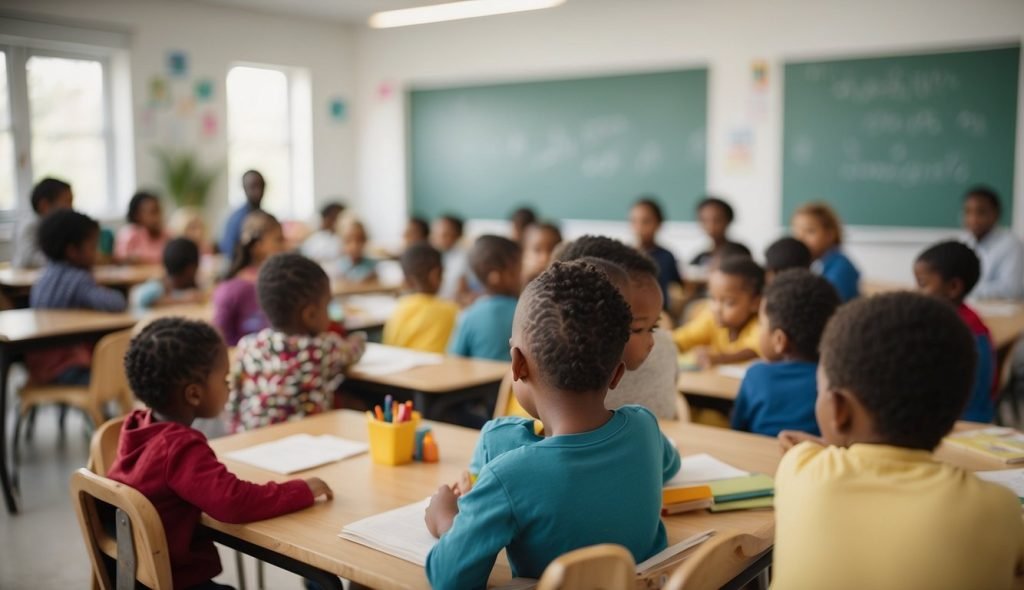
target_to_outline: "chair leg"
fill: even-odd
[[[257,590],[265,590],[264,569],[264,562],[256,559]]]
[[[63,443],[65,439],[65,427],[68,408],[67,404],[59,404],[58,425],[58,433],[59,441]]]
[[[28,418],[25,438],[26,442],[31,442],[34,438],[34,432],[35,424],[37,413],[37,407],[33,406],[29,411],[30,412]]]
[[[238,581],[238,590],[247,590],[246,577],[244,567],[243,554],[239,551],[235,551],[235,559]]]
[[[22,426],[26,422],[26,418],[30,420],[36,407],[31,407],[27,413],[18,408],[13,438],[12,453],[12,472],[11,476],[12,484],[16,490],[19,486],[20,450],[20,443]]]

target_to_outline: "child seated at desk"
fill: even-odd
[[[605,396],[625,371],[622,359],[631,320],[628,304],[602,271],[584,262],[558,263],[529,284],[517,311],[511,344],[514,393],[531,415],[543,421],[549,437],[512,448],[484,466],[473,489],[457,498],[454,490],[443,485],[433,497],[425,515],[428,530],[441,539],[427,557],[426,574],[433,588],[484,588],[499,551],[506,549],[513,576],[539,578],[550,561],[569,551],[601,542],[624,545],[639,563],[667,547],[666,532],[660,517],[662,485],[680,469],[679,453],[661,433],[655,416],[638,405],[610,411],[605,408]],[[482,432],[479,445],[510,436],[533,421],[510,417],[496,420]]]
[[[365,349],[365,334],[357,333],[346,338],[332,331],[328,310],[331,299],[330,281],[323,269],[315,262],[298,254],[286,253],[270,257],[260,270],[257,287],[260,304],[272,326],[239,339],[231,374],[228,412],[233,433],[300,418],[332,409],[335,395],[344,378],[346,370],[360,359]]]
[[[779,590],[834,588],[869,588],[873,590],[977,589],[1008,590],[1024,582],[1024,529],[1019,498],[1007,488],[980,480],[966,470],[936,461],[931,454],[954,425],[968,399],[975,367],[974,339],[951,305],[931,297],[906,292],[877,295],[843,305],[827,326],[821,345],[816,415],[823,437],[789,431],[779,434],[786,452],[778,467],[775,483],[775,540],[772,589]]]
[[[236,247],[233,261],[224,281],[217,286],[213,294],[213,324],[220,331],[228,346],[234,347],[241,337],[259,331],[267,326],[267,320],[260,306],[256,290],[256,281],[260,266],[271,256],[285,250],[285,244],[281,225],[273,216],[260,210],[255,210],[247,215],[242,223],[240,240]]]
[[[662,292],[663,306],[667,306],[669,299],[669,288],[674,284],[682,286],[683,280],[678,267],[678,263],[673,253],[656,242],[657,234],[664,221],[664,216],[661,206],[651,197],[640,198],[635,202],[630,212],[630,224],[636,240],[636,245],[639,250],[650,257],[655,262],[658,272],[657,279]]]
[[[999,219],[1002,213],[1001,200],[994,190],[985,186],[975,186],[964,195],[963,208],[963,220],[965,231],[959,238],[974,250],[980,259],[982,268],[981,276],[971,298],[982,299],[1006,299],[1017,300],[1024,299],[1024,246],[1011,229],[999,227]]]
[[[223,570],[214,543],[202,534],[199,523],[202,512],[225,523],[243,523],[271,518],[311,506],[317,497],[333,498],[332,490],[319,478],[258,485],[240,479],[225,468],[208,445],[205,435],[190,426],[196,418],[213,418],[221,412],[228,395],[226,383],[229,361],[225,344],[213,328],[204,323],[178,318],[164,318],[151,323],[131,342],[125,360],[125,370],[133,394],[149,408],[131,412],[123,422],[116,458],[107,477],[137,490],[150,500],[160,517],[165,531],[174,587],[205,590],[230,589],[211,580]]]
[[[510,238],[522,247],[525,247],[524,242],[527,229],[531,226],[537,223],[538,217],[534,210],[529,207],[524,206],[517,209],[509,216],[510,226]]]
[[[365,255],[366,246],[368,239],[363,223],[353,219],[342,221],[341,237],[342,241],[342,255],[338,263],[339,277],[344,280],[356,283],[368,282],[377,278],[376,269],[376,262]]]
[[[127,224],[118,231],[115,238],[114,257],[118,262],[134,264],[156,264],[160,263],[168,237],[163,224],[162,208],[158,196],[145,191],[138,191],[130,200],[126,218]]]
[[[419,242],[408,247],[399,258],[406,284],[412,293],[401,298],[393,314],[383,326],[383,344],[404,347],[429,352],[442,353],[446,350],[459,310],[455,303],[437,297],[443,273],[441,254],[426,242]]]
[[[791,269],[782,273],[766,288],[759,315],[761,339],[761,353],[766,362],[753,364],[747,371],[739,388],[730,423],[733,429],[776,437],[781,430],[800,430],[815,434],[820,432],[813,412],[817,394],[816,375],[820,339],[826,325],[839,305],[838,296],[829,282],[805,269]]]
[[[464,225],[462,219],[453,215],[444,215],[434,220],[429,235],[432,244],[442,255],[444,271],[442,285],[438,295],[443,298],[454,301],[463,305],[463,300],[471,297],[468,275],[468,256],[466,250],[460,243],[463,237]]]
[[[171,305],[202,302],[205,298],[196,281],[200,258],[199,248],[192,240],[185,238],[174,238],[166,244],[163,254],[163,263],[166,273],[164,278],[150,280],[136,287],[131,294],[132,308],[139,310],[144,310]]]
[[[97,285],[91,273],[97,256],[99,225],[94,219],[70,209],[58,209],[44,218],[38,229],[39,244],[49,261],[30,290],[29,303],[32,309],[86,309],[111,312],[123,312],[126,308],[126,298],[118,291]],[[28,351],[25,355],[25,363],[33,384],[87,385],[90,380],[92,344],[84,343]]]
[[[530,224],[525,230],[523,242],[523,268],[522,275],[524,286],[548,268],[553,259],[554,253],[558,245],[562,243],[562,235],[558,226],[547,222]]]
[[[339,218],[344,211],[344,206],[338,202],[333,202],[324,206],[320,211],[321,222],[320,229],[306,238],[300,248],[300,252],[307,257],[321,263],[335,261],[342,256],[341,241],[336,230]]]
[[[718,364],[742,363],[757,358],[760,352],[760,335],[757,319],[764,282],[764,270],[748,257],[742,256],[730,256],[722,259],[711,273],[708,281],[709,300],[706,306],[691,320],[673,333],[673,339],[679,351],[696,350],[698,363],[703,369]]]
[[[722,248],[730,244],[741,245],[749,257],[749,250],[741,244],[731,241],[728,236],[728,230],[735,217],[733,208],[725,200],[715,197],[706,197],[699,202],[696,208],[698,220],[702,229],[710,241],[710,248],[701,252],[691,260],[690,265],[710,270],[712,264],[716,257],[720,258],[728,255]]]
[[[640,404],[660,418],[675,419],[678,407],[677,370],[677,352],[670,333],[657,327],[663,305],[656,264],[650,258],[639,251],[611,238],[596,236],[584,236],[568,244],[559,256],[559,260],[566,261],[592,257],[612,263],[625,273],[627,280],[620,290],[630,306],[632,318],[629,341],[626,346],[623,358],[627,371],[616,387],[609,392],[606,398],[607,408],[614,409],[629,404]],[[618,281],[612,283],[619,287]]]
[[[979,258],[971,248],[961,242],[947,241],[932,245],[918,256],[913,269],[920,292],[949,302],[956,307],[958,314],[971,331],[977,353],[977,361],[972,392],[961,416],[963,420],[979,422],[992,422],[994,407],[992,395],[995,383],[995,354],[989,330],[977,313],[963,301],[978,282],[981,272],[981,264]]]
[[[35,215],[20,226],[18,232],[18,239],[13,243],[14,249],[12,260],[12,266],[17,269],[38,268],[46,265],[46,258],[39,244],[38,229],[42,219],[52,211],[72,208],[73,202],[73,192],[70,184],[54,178],[44,178],[35,185],[30,196],[31,205]]]
[[[407,222],[406,226],[403,232],[403,242],[405,249],[415,244],[428,241],[430,236],[430,227],[426,220],[419,217],[411,217]]]
[[[812,257],[810,251],[804,243],[792,237],[787,236],[779,239],[772,243],[765,251],[765,266],[766,284],[771,284],[777,274],[790,269],[809,269],[812,263]]]
[[[483,283],[486,293],[465,310],[457,325],[449,346],[449,353],[459,356],[504,361],[510,360],[508,341],[512,331],[512,322],[521,286],[521,249],[515,242],[499,236],[485,235],[477,239],[469,254],[470,268]]]
[[[812,270],[827,279],[835,287],[844,303],[859,296],[859,271],[849,258],[842,252],[843,230],[842,225],[835,211],[825,203],[810,203],[800,207],[795,213],[792,220],[793,235],[808,247],[813,259]]]

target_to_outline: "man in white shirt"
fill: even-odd
[[[977,299],[1024,299],[1024,245],[1011,231],[997,226],[1001,211],[1000,200],[994,191],[986,187],[975,187],[966,194],[964,201],[963,221],[966,231],[961,237],[961,241],[973,248],[981,260],[982,272],[980,280],[970,295]]]

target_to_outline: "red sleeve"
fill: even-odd
[[[282,483],[255,484],[240,479],[226,469],[225,465],[219,461],[201,434],[197,433],[169,445],[166,479],[170,488],[182,498],[215,519],[226,523],[235,524],[261,520],[296,511],[312,505],[315,500],[307,484],[300,479]]]

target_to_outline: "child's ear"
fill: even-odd
[[[529,376],[528,364],[525,356],[520,348],[514,346],[510,349],[512,364],[512,373],[514,381],[521,381]]]
[[[202,385],[195,383],[193,383],[186,386],[184,394],[185,403],[192,407],[198,407],[202,402],[204,395],[204,389]]]
[[[493,270],[489,272],[486,278],[486,286],[493,287],[501,284],[503,280],[503,274],[501,270]]]
[[[443,271],[441,265],[432,269],[428,274],[428,278],[431,285],[436,286],[440,285],[442,281],[442,273]]]
[[[958,277],[954,277],[948,281],[946,288],[948,297],[954,301],[958,301],[966,296],[964,281]]]
[[[300,311],[300,318],[304,326],[310,326],[315,323],[319,312],[318,305],[315,303],[310,303],[303,306]]]
[[[839,389],[835,389],[830,391],[832,399],[830,420],[833,422],[833,431],[843,437],[849,434],[853,429],[854,407],[854,402],[849,392]]]
[[[782,330],[777,328],[772,330],[769,335],[769,338],[773,353],[777,356],[782,356],[788,351],[789,345],[789,336]]]
[[[615,371],[609,384],[609,389],[614,389],[619,383],[622,377],[624,376],[626,368],[624,363],[620,362],[617,367]]]

